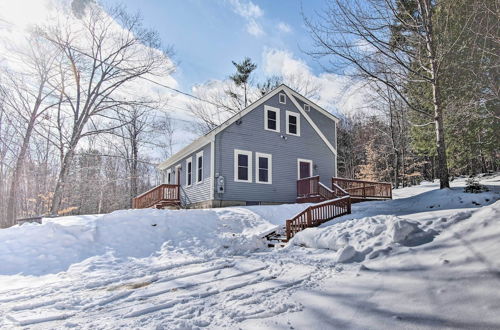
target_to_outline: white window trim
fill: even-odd
[[[193,183],[193,168],[192,163],[193,165],[192,158],[193,157],[188,157],[190,158],[186,159],[186,177],[185,186],[187,187],[191,187]],[[188,179],[189,173],[188,164],[191,163],[191,184],[188,184],[189,180]]]
[[[203,176],[204,172],[203,168],[204,164],[204,157],[203,150],[196,154],[196,184],[201,184],[203,181]],[[199,166],[198,162],[200,157],[202,158],[202,165],[201,169],[202,173],[201,174],[201,178],[199,178],[198,173],[198,166]]]
[[[166,172],[166,182],[167,184],[171,184],[172,174],[171,168],[170,170],[169,168]],[[170,179],[169,177],[170,175]]]
[[[264,126],[265,130],[271,131],[274,132],[280,132],[280,109],[278,108],[273,107],[265,105],[264,108]],[[276,130],[270,129],[268,127],[268,113],[269,111],[273,111],[276,112]]]
[[[286,94],[284,93],[279,93],[278,98],[280,104],[286,104]],[[282,103],[281,99],[283,96],[284,101]]]
[[[304,109],[306,112],[310,112],[310,105],[306,103],[304,103]]]
[[[310,170],[309,177],[312,177],[313,175],[313,161],[308,159],[304,159],[298,158],[297,161],[297,179],[300,179],[300,163],[302,162],[306,162],[310,164]]]
[[[253,169],[252,164],[252,153],[253,152],[244,150],[234,149],[234,180],[235,182],[239,182],[252,183],[252,173]],[[242,180],[238,179],[238,155],[240,154],[249,156],[248,157],[248,180]]]
[[[290,111],[286,111],[286,134],[296,136],[300,136],[301,131],[300,118],[300,113],[298,113]],[[289,117],[292,116],[296,117],[297,129],[297,133],[295,134],[290,132],[289,129]]]
[[[272,184],[272,154],[269,154],[256,152],[255,161],[255,170],[256,168],[255,175],[255,179],[256,183],[265,184]],[[259,158],[267,158],[268,160],[268,180],[267,182],[261,181],[259,179]]]
[[[175,166],[173,178],[174,180],[174,184],[176,184],[177,179],[178,181],[180,186],[181,184],[181,174],[180,174],[182,171],[181,164],[179,164]],[[177,178],[177,173],[179,173],[179,177]],[[179,171],[177,170],[178,168],[179,170]]]

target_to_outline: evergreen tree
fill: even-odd
[[[257,65],[251,61],[250,57],[246,57],[242,62],[238,63],[232,60],[232,64],[236,67],[236,73],[229,77],[231,81],[233,81],[236,86],[243,88],[243,102],[245,108],[248,104],[248,89],[250,81],[250,77],[252,73],[257,67]],[[238,98],[238,95],[236,93],[229,91],[228,93],[232,98]]]

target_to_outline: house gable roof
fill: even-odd
[[[176,163],[195,151],[203,147],[214,140],[216,135],[225,129],[245,115],[255,109],[280,92],[285,92],[302,114],[335,155],[337,150],[332,146],[312,120],[298,103],[292,95],[299,98],[304,102],[312,105],[317,110],[333,121],[338,122],[339,118],[330,113],[282,83],[281,85],[251,104],[240,112],[231,117],[224,122],[201,137],[197,139],[166,160],[160,163],[157,167],[161,170],[169,167]]]

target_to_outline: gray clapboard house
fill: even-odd
[[[136,207],[151,207],[150,203],[156,203],[159,198],[163,199],[163,206],[172,201],[188,208],[217,207],[235,205],[246,205],[291,203],[297,200],[297,179],[319,176],[325,186],[330,186],[330,179],[336,176],[337,168],[336,125],[340,119],[285,85],[281,85],[250,105],[241,112],[187,146],[162,163],[158,167],[162,174],[163,184],[157,187],[156,197],[147,197],[156,194],[151,191],[138,196],[134,201]]]

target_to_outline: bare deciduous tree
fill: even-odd
[[[55,87],[50,84],[56,72],[55,66],[59,57],[56,50],[37,36],[33,36],[28,40],[29,48],[25,51],[19,51],[15,53],[16,60],[23,63],[22,68],[15,71],[6,69],[5,81],[1,88],[4,96],[4,106],[10,109],[12,115],[11,120],[15,120],[21,139],[19,150],[15,157],[16,161],[12,172],[8,196],[6,220],[9,224],[14,224],[16,219],[18,202],[18,191],[20,184],[20,178],[30,146],[35,128],[41,117],[48,115],[47,111],[55,107],[59,102],[55,94]]]
[[[54,214],[60,209],[65,185],[76,149],[82,138],[113,131],[122,124],[116,121],[112,110],[121,106],[138,104],[142,101],[128,100],[125,90],[133,82],[142,77],[153,75],[165,75],[173,71],[173,65],[167,57],[168,51],[160,49],[160,42],[157,34],[142,27],[139,16],[129,16],[121,8],[115,8],[105,12],[97,5],[89,4],[77,22],[73,16],[55,26],[47,26],[39,29],[39,34],[57,46],[64,58],[61,68],[61,79],[64,83],[60,89],[62,100],[65,106],[62,110],[63,119],[59,120],[58,132],[64,141],[61,157],[61,165],[50,211]]]

